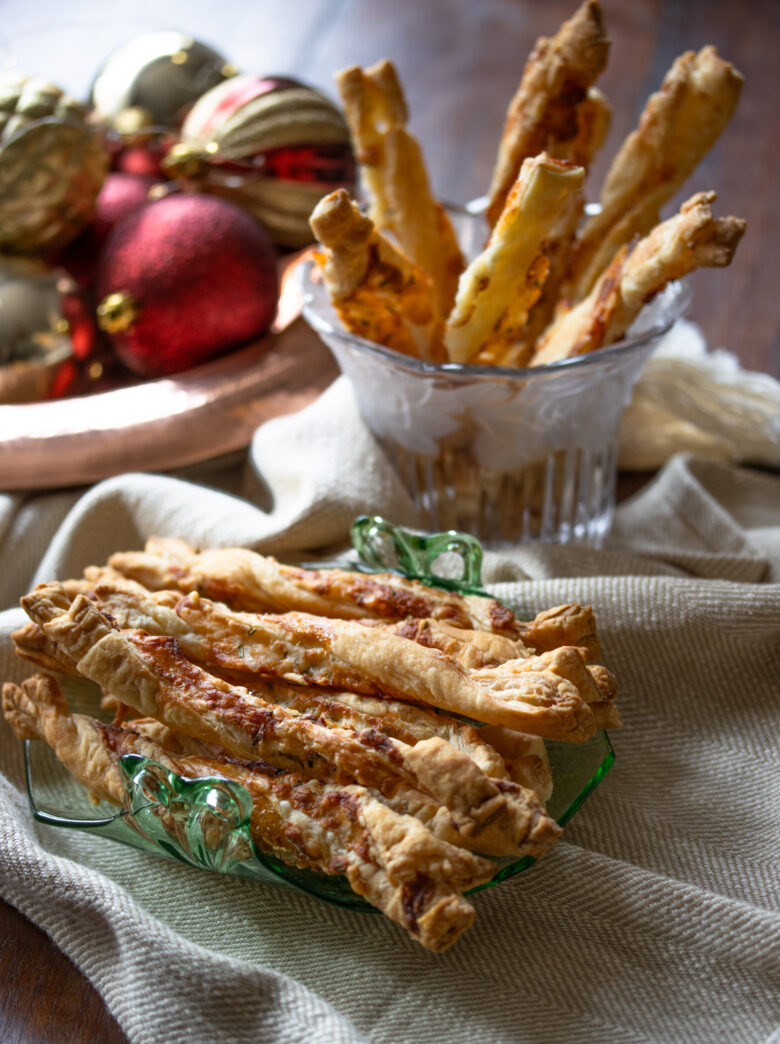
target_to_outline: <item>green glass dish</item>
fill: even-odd
[[[241,784],[217,778],[187,779],[140,755],[128,754],[120,758],[125,793],[123,809],[107,803],[94,804],[85,790],[64,768],[47,744],[24,742],[28,797],[34,819],[51,826],[90,832],[193,867],[291,887],[345,908],[368,911],[374,910],[350,889],[346,879],[293,868],[261,851],[252,840],[249,827],[252,800]],[[360,562],[338,563],[370,572],[393,571],[428,584],[466,593],[486,594],[481,585],[482,547],[474,537],[453,531],[424,536],[414,534],[377,517],[360,517],[352,526],[352,541]],[[602,731],[580,745],[545,740],[554,786],[546,808],[561,826],[566,824],[610,769],[615,757],[608,735]],[[59,680],[72,712],[101,717],[99,688],[89,681],[62,676]],[[474,891],[490,887],[526,869],[535,859],[529,857],[497,859],[498,869],[492,880]]]

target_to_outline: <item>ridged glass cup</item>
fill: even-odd
[[[453,364],[433,365],[410,358],[347,332],[333,309],[316,264],[307,261],[300,269],[305,301],[303,316],[326,343],[353,387],[361,415],[385,450],[430,530],[460,529],[473,534],[489,547],[525,542],[576,542],[598,545],[610,529],[614,513],[617,469],[617,435],[620,419],[649,356],[688,304],[689,295],[686,287],[674,282],[645,307],[625,339],[609,348],[550,365],[524,369]],[[487,230],[483,218],[464,209],[448,208],[465,254],[471,259],[482,248]]]

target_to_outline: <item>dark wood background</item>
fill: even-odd
[[[436,190],[442,198],[462,202],[486,192],[505,111],[536,36],[551,33],[575,8],[574,0],[272,0],[210,2],[125,2],[107,6],[99,0],[82,0],[64,9],[59,0],[4,0],[0,6],[0,66],[17,58],[23,67],[64,84],[83,95],[101,58],[131,33],[175,26],[217,46],[245,71],[286,72],[332,92],[332,71],[351,63],[367,64],[387,55],[396,62],[407,90],[414,130],[423,144]],[[612,130],[590,182],[594,199],[607,164],[677,53],[711,42],[746,75],[746,84],[738,112],[719,143],[694,175],[681,198],[696,190],[715,189],[719,194],[718,212],[747,217],[749,227],[731,270],[696,273],[692,312],[712,347],[724,346],[736,352],[744,366],[780,376],[778,281],[780,210],[775,199],[780,143],[777,99],[780,95],[780,4],[775,0],[601,0],[613,42],[609,66],[600,83],[613,104]],[[10,907],[0,902],[0,1040],[5,1044],[115,1044],[126,1039],[88,982],[40,931]]]

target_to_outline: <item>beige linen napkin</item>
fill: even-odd
[[[477,922],[451,951],[428,954],[380,916],[347,913],[290,890],[200,872],[87,835],[33,824],[23,794],[22,751],[4,722],[0,726],[0,893],[45,929],[95,984],[133,1044],[370,1041],[376,1044],[546,1044],[554,1042],[767,1042],[780,1025],[780,506],[780,479],[765,473],[677,456],[647,489],[619,509],[614,536],[604,551],[532,547],[488,558],[486,572],[497,594],[528,612],[575,598],[595,606],[607,662],[618,674],[625,727],[613,734],[617,763],[547,857],[513,880],[476,896]],[[74,502],[75,494],[0,499],[0,595],[10,607],[34,579],[71,576],[118,548],[138,547],[152,532],[215,545],[243,544],[287,556],[306,556],[344,546],[351,518],[364,510],[414,524],[414,512],[385,460],[357,417],[348,388],[341,381],[300,415],[275,420],[256,433],[249,467],[201,468],[195,478],[249,495],[253,504],[200,484],[151,475],[130,475],[104,482]],[[4,679],[25,676],[7,638],[22,612],[13,608],[0,615],[0,659]]]
[[[619,466],[625,470],[656,470],[674,453],[685,451],[710,459],[758,464],[780,469],[780,383],[769,375],[742,369],[736,356],[722,349],[709,352],[699,327],[691,321],[680,319],[663,339],[647,364],[621,422],[619,444]]]

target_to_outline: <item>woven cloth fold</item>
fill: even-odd
[[[450,952],[426,953],[384,918],[335,909],[297,892],[190,869],[89,835],[34,824],[25,803],[21,746],[0,722],[0,892],[49,934],[93,982],[133,1044],[186,1039],[193,1043],[317,1042],[543,1044],[555,1042],[767,1042],[780,1028],[780,481],[770,474],[680,456],[673,459],[650,486],[619,508],[612,539],[602,551],[540,546],[487,557],[485,575],[496,594],[528,612],[574,599],[594,605],[608,664],[619,677],[624,728],[613,735],[616,765],[566,829],[563,841],[528,872],[476,896],[477,922]],[[367,510],[410,525],[418,520],[386,461],[359,421],[345,384],[339,381],[317,403],[295,416],[274,420],[257,432],[246,471],[190,471],[190,480],[131,474],[78,493],[0,499],[0,596],[0,663],[3,679],[21,679],[28,671],[13,655],[9,634],[24,619],[16,599],[36,580],[72,576],[116,550],[140,546],[150,534],[177,535],[196,544],[250,546],[285,557],[307,557],[344,547],[351,518]],[[251,502],[209,487],[205,481],[247,494]]]

